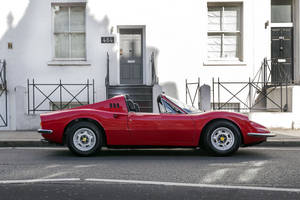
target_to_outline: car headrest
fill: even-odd
[[[140,108],[138,104],[136,103],[134,103],[135,109],[136,112],[140,112]]]
[[[131,111],[135,112],[136,111],[135,108],[134,102],[130,99],[127,100],[128,106],[129,111]]]

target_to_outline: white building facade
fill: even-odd
[[[298,86],[300,82],[300,16],[300,0],[175,0],[171,1],[151,0],[132,0],[128,1],[116,0],[104,1],[90,0],[11,0],[0,7],[0,56],[6,63],[5,90],[0,98],[1,130],[25,130],[34,129],[39,126],[39,113],[78,105],[82,103],[89,103],[100,101],[119,93],[133,93],[140,98],[144,111],[157,111],[155,105],[156,97],[161,91],[182,101],[189,100],[186,96],[186,78],[190,83],[200,79],[200,84],[211,85],[211,100],[214,106],[225,108],[229,105],[242,112],[246,110],[251,118],[269,127],[296,128],[300,125],[300,101],[297,100],[300,93]],[[252,81],[259,82],[263,80],[261,69],[265,57],[269,68],[274,70],[264,75],[272,75],[269,87],[252,87]],[[218,79],[222,82],[251,82],[246,88],[253,88],[238,93],[243,84],[230,86],[230,93],[219,84],[213,84],[213,79],[216,83]],[[268,94],[267,98],[259,103],[259,95]],[[263,108],[271,108],[259,110],[255,108],[253,101]],[[222,89],[222,94],[218,96],[218,87]],[[7,102],[4,97],[7,91]]]

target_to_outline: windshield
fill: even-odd
[[[167,96],[166,95],[167,99],[168,99],[172,102],[178,106],[186,112],[190,114],[193,113],[200,113],[201,111],[195,108],[180,101],[171,97]]]

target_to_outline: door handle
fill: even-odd
[[[114,113],[113,116],[113,118],[118,118],[127,117],[128,115],[124,113]]]

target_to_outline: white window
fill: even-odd
[[[85,18],[85,5],[68,5],[63,4],[63,5],[52,5],[54,16],[54,59],[59,60],[86,60],[86,49]]]
[[[241,3],[226,3],[222,4],[208,4],[208,50],[207,54],[208,60],[233,60],[242,61],[241,23],[242,19],[241,15],[242,5]]]

